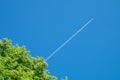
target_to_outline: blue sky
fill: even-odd
[[[25,45],[31,52],[30,54],[33,56],[41,56],[45,58],[46,58],[58,47],[74,33],[91,18],[94,18],[94,20],[79,34],[71,41],[65,46],[55,55],[48,61],[49,66],[48,69],[51,73],[52,75],[56,75],[60,79],[61,77],[68,76],[70,80],[120,80],[120,1],[118,0],[0,0],[0,39],[6,37],[12,40],[14,44],[17,43],[21,45]]]

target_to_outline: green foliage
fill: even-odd
[[[2,39],[4,40],[0,40],[0,80],[57,80],[56,77],[50,75],[48,71],[44,69],[48,66],[47,64],[44,60],[43,58],[39,57],[33,57],[29,55],[29,51],[27,51],[25,47],[21,47],[18,45],[13,45],[11,41],[7,39]]]

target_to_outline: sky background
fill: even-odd
[[[59,79],[57,80],[60,80],[61,77],[68,76],[69,80],[120,80],[120,0],[0,0],[0,39],[7,37],[8,38],[12,40],[14,44],[18,43],[18,44],[26,46],[29,51],[30,49],[32,57],[33,56],[41,56],[45,58],[46,58],[57,48],[74,33],[86,23],[90,18],[94,18],[94,20],[79,34],[55,55],[49,60],[47,61],[49,65],[48,69],[51,73],[52,75],[56,75]]]

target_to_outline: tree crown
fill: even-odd
[[[34,57],[30,56],[29,52],[24,46],[20,47],[20,46],[16,44],[17,45],[13,45],[11,40],[9,40],[6,38],[2,40],[0,40],[0,80],[56,80],[58,79],[54,76],[51,76],[49,72],[50,71],[45,70],[45,69],[48,65],[44,60],[43,58],[39,57]]]

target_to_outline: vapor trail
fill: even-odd
[[[47,61],[51,58],[61,49],[70,41],[79,33],[90,23],[92,22],[93,18],[92,18],[85,24],[77,31],[70,37],[61,45],[54,51],[46,58],[46,62]]]

